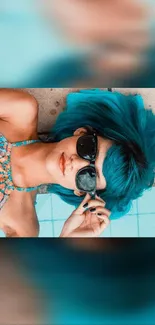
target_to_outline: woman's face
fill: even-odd
[[[76,186],[76,182],[75,181],[77,172],[82,168],[87,166],[91,163],[83,159],[78,155],[76,147],[78,138],[82,135],[86,133],[86,131],[83,127],[77,130],[72,137],[66,138],[61,141],[57,143],[52,151],[48,156],[46,162],[46,167],[48,171],[54,179],[54,183],[62,186],[69,189],[74,190],[75,195],[83,195],[83,193],[78,190]],[[104,160],[106,156],[107,151],[110,147],[112,145],[112,141],[98,137],[98,149],[95,164],[97,175],[97,189],[104,189],[106,186],[106,181],[102,172],[102,168]]]

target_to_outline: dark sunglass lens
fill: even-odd
[[[95,137],[91,135],[87,135],[79,138],[77,142],[77,151],[80,157],[81,157],[88,160],[94,160],[96,158],[97,148],[97,141],[96,137]]]
[[[96,173],[94,168],[90,167],[87,167],[82,169],[77,173],[76,180],[76,185],[78,189],[83,191],[90,192],[95,190],[96,188]]]

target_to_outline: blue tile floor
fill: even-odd
[[[119,219],[111,221],[110,225],[104,232],[101,237],[155,237],[155,186],[150,190],[145,192],[141,198],[133,202],[132,208],[127,215]],[[59,237],[61,230],[66,219],[69,217],[73,210],[73,207],[68,205],[62,201],[59,197],[53,194],[43,194],[38,196],[36,209],[38,216],[40,224],[40,237]]]
[[[145,192],[141,198],[133,202],[132,208],[127,215],[123,217],[116,220],[111,221],[110,225],[104,232],[100,237],[155,237],[155,186],[150,190]],[[61,200],[57,195],[53,194],[39,194],[37,197],[37,201],[36,210],[38,217],[40,225],[40,232],[39,237],[59,237],[61,230],[66,219],[69,217],[73,210],[73,207],[68,205]],[[2,231],[0,231],[0,237],[5,237]]]

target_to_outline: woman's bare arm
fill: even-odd
[[[27,124],[32,122],[32,120],[36,118],[38,113],[38,104],[36,100],[33,96],[26,92],[21,90],[7,89],[0,89],[0,119],[4,121],[8,122],[18,127],[19,126],[21,127],[22,122],[24,122],[24,125],[28,125]]]
[[[36,214],[34,210],[32,212],[32,210],[28,213],[23,214],[23,218],[22,215],[16,217],[20,219],[20,220],[25,218],[25,221],[27,218],[27,222],[22,222],[24,223],[20,225],[20,222],[19,225],[17,227],[13,227],[13,226],[10,221],[10,225],[6,223],[2,225],[1,224],[1,228],[5,234],[6,237],[9,238],[29,238],[38,237],[39,235],[39,222],[38,222]],[[29,220],[31,220],[30,222],[29,224]]]
[[[7,201],[2,209],[1,213],[0,222],[0,229],[5,233],[6,237],[38,237],[39,235],[39,224],[38,220],[34,206],[34,204],[37,192],[35,191],[34,191],[30,193],[13,191],[10,197]]]

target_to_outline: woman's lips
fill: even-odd
[[[65,168],[65,163],[64,152],[63,152],[60,157],[60,161],[59,162],[60,168],[64,176]]]

